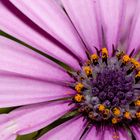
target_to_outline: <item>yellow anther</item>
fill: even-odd
[[[114,124],[118,123],[118,119],[116,118],[112,118],[112,123]]]
[[[105,110],[104,114],[108,115],[110,112],[110,110],[109,109],[105,109]]]
[[[99,111],[104,111],[105,110],[105,106],[101,104],[98,106]]]
[[[140,100],[137,100],[134,102],[135,106],[139,106],[140,108]]]
[[[120,109],[116,107],[113,109],[113,113],[115,116],[119,116],[121,113]]]
[[[129,119],[131,119],[131,113],[127,111],[124,113],[124,118]]]
[[[92,58],[93,62],[97,62],[98,60],[98,55],[97,54],[93,54],[92,56],[91,54],[91,60]]]
[[[108,119],[109,113],[110,115],[110,110],[109,109],[105,109],[102,111],[103,113],[104,120]]]
[[[116,54],[116,55],[118,58],[119,60],[124,54],[124,52],[122,51]]]
[[[106,48],[102,48],[101,53],[102,51],[102,57],[103,59],[108,57],[108,50]]]
[[[140,78],[140,70],[135,76],[135,78]]]
[[[75,89],[79,94],[81,91],[84,87],[85,86],[81,83],[77,83],[75,87]]]
[[[83,99],[83,95],[77,94],[74,96],[74,100],[77,102],[81,102]]]
[[[125,63],[126,63],[130,61],[130,57],[128,55],[124,55],[122,59],[124,64]]]
[[[90,66],[84,66],[83,69],[87,76],[91,75],[92,73],[92,68],[91,70]]]
[[[137,118],[140,119],[140,112],[137,112],[136,115]]]
[[[137,68],[140,68],[140,63],[136,60],[133,58],[131,58],[131,62],[137,70]]]

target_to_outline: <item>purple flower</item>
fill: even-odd
[[[12,111],[7,114],[0,114],[0,140],[15,140],[18,135],[22,135],[38,131],[34,139],[45,140],[102,140],[113,140],[117,139],[124,140],[135,139],[140,140],[140,62],[139,52],[140,41],[139,37],[140,27],[140,2],[136,0],[63,0],[59,1],[53,0],[42,0],[38,1],[28,0],[1,0],[0,3],[0,68],[0,108],[15,107]]]

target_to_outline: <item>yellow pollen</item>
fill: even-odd
[[[124,55],[124,52],[122,51],[120,52],[116,55],[119,59]]]
[[[116,118],[112,118],[112,123],[114,124],[118,123],[118,119]]]
[[[99,111],[104,111],[105,110],[105,106],[101,104],[98,106]]]
[[[105,109],[103,110],[104,120],[106,120],[107,119],[109,114],[110,114],[110,110],[109,109]]]
[[[115,116],[119,116],[121,113],[120,109],[116,107],[113,109],[113,113]]]
[[[91,54],[91,59],[95,62],[99,61],[98,60],[98,55],[97,54],[93,54],[92,56]]]
[[[75,87],[75,89],[79,94],[81,91],[84,87],[85,86],[81,83],[77,83]]]
[[[124,113],[124,117],[127,119],[131,119],[131,113],[127,111]]]
[[[136,115],[137,118],[140,119],[140,112],[137,112]]]
[[[83,95],[77,94],[76,94],[74,98],[75,101],[77,102],[81,102],[83,98]]]
[[[87,76],[88,76],[92,74],[92,70],[91,70],[90,66],[84,66],[83,69]]]
[[[140,78],[140,71],[136,74],[135,78]]]
[[[102,51],[102,58],[107,58],[108,56],[108,52],[106,48],[102,48],[101,53]]]
[[[131,62],[134,66],[136,68],[140,68],[140,63],[136,60],[133,58],[131,58]]]
[[[122,59],[124,63],[126,63],[130,61],[130,57],[128,55],[124,55]]]
[[[135,106],[140,106],[140,100],[137,100],[134,102]]]
[[[111,112],[110,111],[109,109],[105,109],[105,110],[104,114],[108,114],[107,115]]]

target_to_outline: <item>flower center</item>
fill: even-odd
[[[76,81],[73,85],[77,93],[73,99],[73,103],[79,108],[79,112],[85,117],[89,120],[91,120],[94,122],[108,121],[114,124],[120,123],[123,121],[128,122],[140,119],[140,100],[139,91],[138,87],[140,79],[140,63],[130,56],[126,55],[122,52],[118,52],[116,51],[114,56],[109,57],[107,49],[103,48],[100,53],[91,55],[90,59],[86,63],[82,68],[82,70],[78,71],[76,75],[75,74]]]

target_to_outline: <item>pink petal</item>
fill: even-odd
[[[42,128],[43,127],[47,126],[49,124],[53,121],[60,117],[65,112],[69,109],[68,105],[66,104],[56,104],[58,105],[52,104],[40,104],[36,105],[32,105],[24,107],[22,107],[13,111],[5,117],[5,122],[3,122],[0,126],[0,131],[1,131],[0,135],[0,139],[5,140],[10,140],[5,138],[7,138],[13,135],[21,135],[33,132],[38,130]]]
[[[66,87],[52,83],[46,81],[38,80],[20,75],[4,72],[0,72],[0,108],[5,107],[18,106],[28,104],[37,103],[50,100],[53,99],[60,98],[70,95],[67,93],[73,93],[75,92],[68,87]]]
[[[78,140],[80,137],[83,130],[83,124],[84,126],[83,118],[79,118],[79,119],[71,121],[72,122],[68,122],[52,130],[40,138],[39,140]]]
[[[120,129],[116,132],[112,129],[114,128],[109,127],[111,128],[107,127],[102,128],[104,129],[96,129],[96,127],[93,127],[85,138],[85,140],[94,140],[95,137],[96,139],[97,140],[116,140],[114,139],[121,140],[130,140],[130,138],[125,130],[121,129]]]
[[[63,50],[65,50],[62,45],[60,47],[54,42],[51,41],[50,37],[46,36],[44,36],[37,31],[39,30],[35,30],[33,27],[35,26],[36,27],[28,18],[23,15],[12,6],[8,6],[10,5],[8,1],[7,2],[3,1],[3,3],[6,3],[7,7],[1,3],[0,4],[0,29],[23,41],[32,46],[58,59],[78,69],[79,67],[78,63],[75,59],[75,58],[65,51]],[[9,21],[10,19],[10,22],[6,22]],[[9,11],[12,10],[14,11]],[[79,54],[81,54],[80,52]]]
[[[140,1],[138,1],[136,9],[135,14],[133,21],[132,26],[130,31],[129,44],[127,51],[128,53],[132,53],[131,52],[135,47],[135,52],[138,52],[140,48],[139,32],[140,26],[140,17],[139,19],[140,15]]]
[[[137,2],[137,0],[127,0],[126,2],[125,0],[125,5],[123,9],[124,13],[123,19],[122,22],[122,27],[121,25],[120,30],[121,42],[123,46],[126,46],[125,50],[126,48],[126,50],[128,49],[127,42],[128,44],[128,39],[130,32],[131,27],[132,25],[132,21],[135,13]]]
[[[83,59],[87,58],[86,57],[84,50],[84,47],[73,28],[71,24],[66,15],[58,3],[54,0],[47,0],[49,1],[44,0],[33,2],[35,1],[30,0],[26,1],[12,0],[11,2],[28,17],[35,23],[51,35],[62,43],[69,49],[79,57]]]
[[[114,140],[113,135],[113,130],[109,128],[105,127],[103,127],[99,129],[98,129],[95,127],[93,127],[90,131],[86,138],[86,140],[93,140],[96,136],[96,140]]]
[[[112,44],[116,46],[119,38],[120,33],[119,31],[123,15],[122,17],[122,15],[123,5],[124,7],[123,2],[125,1],[121,0],[106,0],[108,1],[104,0],[99,0],[97,1],[96,1],[98,5],[98,1],[99,1],[99,7],[101,14],[101,20],[103,28],[105,35],[107,46],[109,50],[110,54],[112,51]]]
[[[119,136],[119,140],[131,140],[130,136],[128,134],[127,130],[120,129],[118,132]]]
[[[13,72],[26,75],[29,76],[37,77],[42,79],[53,80],[70,81],[71,79],[69,75],[64,71],[60,69],[57,65],[40,55],[34,52],[15,42],[5,38],[1,36],[0,39],[0,46],[1,44],[0,51],[0,70],[4,70]]]
[[[95,45],[98,49],[99,47],[99,43],[98,32],[96,12],[95,8],[96,4],[97,3],[92,0],[62,0],[62,3],[67,12],[75,26],[81,36],[87,47],[89,47],[90,50],[94,51],[94,47]]]
[[[136,138],[136,140],[140,140],[140,128],[136,126],[132,126],[134,127],[131,127],[132,131]]]
[[[85,138],[85,140],[94,140],[95,137],[96,139],[97,140],[101,140],[100,137],[102,132],[100,130],[99,132],[97,131],[95,126],[93,126],[91,130],[89,132]]]
[[[115,130],[111,127],[106,127],[104,131],[104,139],[102,140],[112,140],[116,139],[121,140],[130,140],[130,139],[127,132],[123,129],[120,129],[115,132]]]
[[[7,138],[5,140],[16,140],[16,135],[11,135]],[[4,139],[3,139],[4,140]]]

